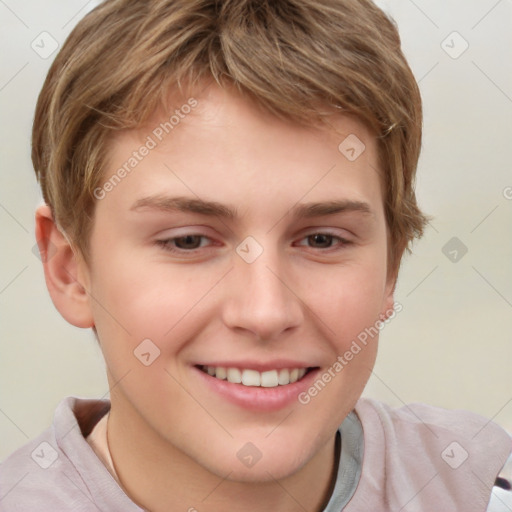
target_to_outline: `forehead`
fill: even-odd
[[[382,203],[382,198],[375,137],[362,123],[352,117],[336,114],[329,118],[330,126],[304,125],[279,119],[232,89],[210,86],[193,97],[170,97],[169,107],[157,109],[141,129],[119,132],[111,142],[109,164],[104,176],[104,184],[121,168],[127,169],[126,175],[109,194],[109,200],[115,200],[125,208],[148,195],[170,193],[242,205],[242,210],[257,206],[263,211],[268,211],[268,202],[274,208],[286,204],[290,206],[299,202],[303,198],[309,201],[344,199],[377,203]],[[375,208],[380,209],[382,204],[374,204]]]

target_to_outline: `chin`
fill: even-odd
[[[230,471],[226,479],[232,482],[261,484],[270,483],[276,480],[282,480],[292,476],[304,466],[304,463],[285,461],[266,461],[260,460],[256,465],[251,468],[239,468],[234,469],[231,465],[227,465],[226,472],[221,475],[224,476]]]
[[[207,453],[211,456],[206,461],[204,457],[195,460],[207,470],[228,481],[244,483],[266,483],[287,478],[293,475],[300,470],[313,458],[320,448],[311,443],[311,435],[307,447],[303,441],[280,438],[276,436],[273,442],[268,439],[258,440],[253,443],[249,441],[232,440],[228,443],[219,444],[216,450],[212,450]]]

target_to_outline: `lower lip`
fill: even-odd
[[[220,395],[225,399],[234,404],[245,409],[257,411],[264,411],[268,412],[280,410],[298,401],[298,395],[309,388],[319,370],[319,369],[310,370],[302,379],[294,383],[267,388],[233,383],[213,377],[196,367],[193,368],[209,388]]]

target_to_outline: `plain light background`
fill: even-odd
[[[468,409],[483,414],[512,431],[512,170],[510,154],[512,139],[512,0],[390,0],[378,2],[397,20],[405,52],[423,93],[425,119],[423,149],[418,172],[417,191],[421,208],[434,218],[423,239],[414,245],[414,255],[405,257],[395,298],[404,308],[382,332],[378,362],[365,394],[397,406],[412,402],[424,402],[443,407]],[[56,405],[64,396],[108,397],[108,390],[102,357],[92,333],[68,325],[53,307],[45,286],[41,263],[34,251],[34,211],[41,199],[30,161],[30,130],[36,99],[54,54],[46,58],[38,54],[51,49],[52,37],[60,46],[74,25],[97,1],[72,0],[38,2],[34,0],[0,0],[0,38],[2,50],[0,73],[0,229],[2,241],[0,279],[0,459],[49,426]]]

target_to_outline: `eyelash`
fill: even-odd
[[[155,242],[165,250],[171,252],[180,252],[193,253],[201,248],[195,248],[190,250],[177,248],[170,246],[174,241],[182,239],[189,237],[199,237],[203,239],[208,239],[210,238],[204,235],[194,234],[187,234],[181,236],[162,240],[158,240]]]
[[[201,247],[190,249],[185,249],[177,248],[172,245],[175,241],[189,237],[199,237],[202,239],[210,239],[207,236],[198,234],[187,234],[180,236],[156,241],[156,244],[163,248],[166,251],[171,253],[192,254],[205,247]],[[306,240],[319,235],[330,237],[332,242],[338,239],[340,246],[337,250],[331,246],[326,248],[320,248],[321,251],[332,251],[341,250],[352,243],[352,242],[342,237],[326,232],[318,231],[305,236],[300,240]]]

